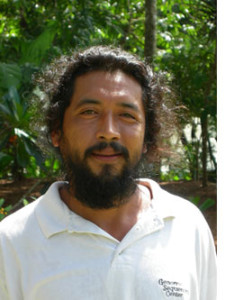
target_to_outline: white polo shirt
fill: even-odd
[[[34,202],[6,218],[0,224],[0,300],[69,300],[73,299],[88,300],[156,300],[164,299],[173,300],[187,299],[192,300],[215,300],[216,282],[215,252],[213,240],[208,226],[200,211],[190,203],[161,189],[157,183],[147,179],[140,184],[150,185],[153,192],[153,199],[149,209],[120,242],[96,225],[71,211],[60,198],[58,189],[63,182],[56,182],[49,189],[47,193]]]

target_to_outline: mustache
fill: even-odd
[[[126,160],[129,160],[129,153],[127,149],[127,148],[116,142],[109,142],[111,143],[104,142],[100,142],[90,147],[85,151],[84,156],[85,159],[89,156],[95,151],[100,151],[105,149],[109,147],[111,147],[114,151],[123,155]]]

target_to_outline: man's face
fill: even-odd
[[[120,176],[126,167],[133,168],[138,164],[143,152],[143,148],[145,129],[145,116],[142,98],[142,89],[138,82],[131,77],[120,71],[109,73],[102,71],[94,71],[77,78],[75,84],[75,90],[69,106],[65,111],[62,132],[52,132],[53,145],[59,146],[64,161],[69,159],[71,163],[75,163],[84,164],[94,176],[103,176],[109,178]]]

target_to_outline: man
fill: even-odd
[[[162,102],[162,89],[148,67],[135,57],[121,50],[107,47],[93,47],[70,57],[64,57],[48,71],[48,79],[44,77],[49,103],[46,120],[48,133],[54,146],[60,153],[65,167],[66,181],[54,183],[45,194],[36,201],[3,220],[0,227],[1,242],[0,265],[0,298],[13,300],[28,299],[75,299],[118,300],[149,299],[153,300],[166,299],[215,300],[215,252],[212,238],[209,228],[198,209],[187,201],[172,195],[161,189],[157,183],[148,179],[138,179],[142,157],[156,157],[160,127],[163,123],[161,116],[166,109]]]

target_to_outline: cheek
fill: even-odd
[[[131,152],[140,153],[138,152],[142,153],[144,149],[144,130],[142,126],[139,126],[141,127],[137,129],[137,128],[130,131],[129,135],[127,135],[127,146],[128,144]]]
[[[84,154],[87,149],[88,148],[93,145],[94,142],[92,142],[93,136],[90,131],[91,130],[86,130],[86,132],[82,132],[79,130],[74,130],[74,129],[69,132],[67,132],[66,139],[66,145],[68,153],[72,156],[76,153],[80,158],[81,159],[82,159]]]
[[[137,128],[133,129],[132,132],[134,136],[140,143],[144,141],[145,132],[145,128],[144,124],[139,124],[141,125],[137,126]]]
[[[72,145],[80,147],[85,147],[85,146],[88,142],[89,141],[93,140],[95,129],[95,128],[94,124],[89,124],[88,122],[84,122],[78,118],[73,117],[69,116],[65,122],[63,127],[65,135]]]

